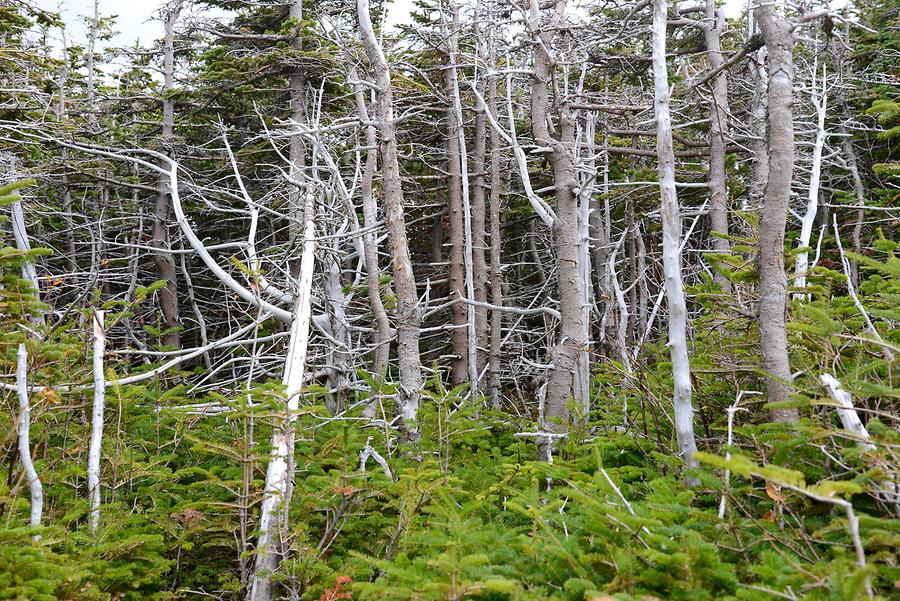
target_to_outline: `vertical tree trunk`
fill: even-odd
[[[295,124],[306,124],[306,74],[303,66],[297,66],[289,75],[289,98],[291,119]],[[294,244],[301,243],[306,218],[303,214],[305,193],[298,187],[293,184],[288,196],[291,213],[290,237]],[[306,145],[303,136],[297,133],[289,138],[289,177],[294,182],[302,181],[306,162]],[[294,60],[301,60],[299,56],[303,49],[302,38],[303,0],[290,0],[289,18],[296,21],[297,31],[290,45],[297,55]],[[301,266],[296,259],[291,262],[290,270],[292,277],[297,277]]]
[[[579,259],[580,254],[579,223],[578,183],[575,164],[574,119],[569,107],[556,96],[554,109],[558,120],[557,132],[551,133],[549,121],[549,102],[548,88],[554,66],[553,58],[549,53],[551,35],[544,35],[538,0],[531,0],[528,21],[528,26],[535,42],[531,110],[532,129],[535,141],[539,146],[547,148],[548,158],[553,170],[557,205],[553,229],[556,239],[558,292],[560,301],[561,329],[559,341],[551,353],[553,368],[550,373],[546,394],[543,429],[552,433],[562,433],[568,430],[569,417],[568,402],[576,392],[576,381],[579,355],[587,343],[586,325],[582,308],[584,281]],[[548,31],[552,31],[562,24],[567,2],[561,0],[555,5],[553,18],[546,24]],[[553,446],[549,437],[540,444]],[[549,452],[542,448],[541,456],[549,456]]]
[[[33,463],[30,446],[30,408],[28,395],[27,378],[28,369],[25,345],[20,343],[18,347],[17,360],[16,385],[19,402],[19,417],[17,426],[18,440],[18,451],[25,474],[30,493],[30,526],[34,528],[40,527],[41,523],[43,502],[43,491],[41,482]],[[35,540],[40,537],[36,535]]]
[[[381,143],[383,190],[397,301],[398,362],[400,374],[399,401],[403,421],[412,429],[407,433],[414,437],[418,429],[414,425],[417,416],[422,380],[419,350],[420,324],[421,319],[414,275],[410,259],[405,224],[402,187],[398,162],[398,153],[393,110],[393,97],[389,66],[374,31],[370,17],[368,0],[357,0],[357,10],[363,44],[370,63],[375,73],[378,92],[378,114]]]
[[[752,171],[748,193],[743,209],[756,211],[761,207],[769,172],[767,129],[766,119],[767,109],[767,94],[768,78],[765,63],[767,51],[764,46],[755,52],[749,64],[753,87],[750,111],[750,124],[753,137],[751,142],[752,158]],[[758,23],[751,9],[748,13],[748,36],[760,35]]]
[[[502,273],[501,204],[501,193],[502,181],[501,170],[500,135],[496,128],[492,127],[490,137],[490,240],[491,245],[490,260],[490,284],[492,304],[498,308],[503,306]],[[489,359],[488,357],[491,407],[498,410],[501,405],[501,388],[500,375],[502,324],[502,311],[495,309],[491,311]],[[489,109],[494,121],[499,122],[498,103],[498,90],[497,75],[492,71],[496,59],[493,37],[490,37],[488,88]]]
[[[475,115],[473,155],[473,173],[471,194],[472,252],[473,287],[474,301],[481,303],[486,303],[489,277],[486,256],[485,158],[486,150],[486,119],[483,106],[479,105]],[[488,310],[483,306],[474,306],[474,322],[477,372],[481,374],[485,365],[488,336]],[[481,22],[484,16],[482,0],[478,0],[476,5],[475,20],[473,29],[477,42],[478,65],[489,64],[488,70],[494,67],[488,62],[487,45],[482,37]],[[485,77],[480,72],[475,84],[479,92],[483,96],[485,89]]]
[[[455,71],[447,67],[444,71],[445,94],[450,101],[446,111],[447,127],[447,191],[450,239],[449,268],[448,279],[450,301],[466,298],[465,282],[464,249],[465,241],[459,135],[460,125],[453,102],[454,80]],[[467,305],[460,301],[450,306],[452,327],[450,335],[453,357],[450,363],[450,378],[453,385],[461,384],[467,380],[468,338]],[[450,48],[448,55],[448,62],[453,61],[453,46],[457,36],[454,30],[449,36]]]
[[[177,272],[174,257],[170,250],[168,227],[171,200],[170,181],[166,173],[161,173],[158,182],[158,192],[155,206],[152,233],[152,245],[155,249],[154,259],[159,278],[166,281],[166,285],[158,294],[164,332],[161,341],[164,346],[181,347],[179,328],[181,324],[178,300]],[[182,7],[181,1],[176,1],[165,8],[164,66],[162,138],[165,147],[173,143],[175,122],[174,111],[174,100],[171,96],[174,90],[174,28]],[[164,170],[167,165],[160,165]]]
[[[784,261],[784,238],[794,166],[794,134],[792,110],[793,78],[793,36],[790,25],[784,17],[778,15],[773,3],[761,2],[754,11],[765,41],[768,55],[768,176],[760,221],[758,266],[759,280],[759,323],[760,345],[764,366],[769,375],[767,379],[767,398],[771,403],[787,401],[790,389],[791,375],[787,346],[786,316],[788,292]],[[773,420],[783,422],[797,422],[798,410],[788,408],[773,410]]]
[[[696,444],[694,437],[690,371],[687,347],[687,311],[681,271],[681,253],[680,248],[682,228],[681,214],[675,187],[675,163],[669,102],[669,93],[666,63],[666,22],[667,0],[653,0],[652,50],[657,131],[658,174],[660,186],[662,223],[663,229],[663,263],[669,312],[668,331],[674,388],[674,409],[676,434],[681,457],[689,468],[697,465],[695,460]]]
[[[259,524],[260,535],[256,547],[256,564],[248,599],[252,601],[271,601],[274,596],[274,585],[272,578],[286,552],[282,535],[282,528],[286,520],[290,495],[291,466],[293,462],[294,442],[293,430],[296,419],[303,384],[311,318],[311,292],[315,258],[314,196],[312,190],[307,190],[303,210],[306,218],[298,284],[283,379],[285,390],[284,413],[273,431]]]
[[[105,311],[98,310],[93,313],[93,366],[94,392],[87,472],[88,494],[90,501],[90,523],[91,529],[95,534],[99,524],[101,496],[100,485],[100,463],[104,420],[105,400],[105,382],[104,359],[106,336],[104,321]]]
[[[821,95],[817,92],[815,83],[817,66],[815,61],[813,66],[812,103],[816,111],[816,137],[814,143],[812,160],[810,168],[810,177],[808,189],[806,210],[802,218],[801,231],[797,244],[798,248],[804,249],[810,245],[812,232],[818,210],[822,164],[822,156],[827,134],[825,123],[827,103],[826,73],[823,65]],[[799,250],[796,256],[794,286],[798,288],[805,288],[809,267],[809,254],[808,250]],[[803,291],[794,294],[794,299],[802,299],[807,297]]]
[[[728,208],[728,198],[726,182],[725,156],[725,136],[728,130],[728,116],[727,79],[726,72],[723,68],[712,81],[712,96],[710,102],[710,159],[708,183],[710,195],[710,229],[720,235],[713,238],[713,248],[715,252],[726,254],[730,252],[730,241],[726,238],[720,237],[729,235]],[[715,0],[706,0],[706,22],[703,28],[706,44],[708,60],[712,69],[721,69],[724,62],[720,44],[725,24],[725,16],[721,10],[717,10]],[[714,279],[721,286],[723,294],[730,294],[731,284],[727,278],[717,272]]]
[[[452,0],[450,4],[452,17],[449,54],[450,94],[456,119],[456,134],[458,141],[457,152],[459,163],[463,229],[463,268],[465,287],[465,298],[469,301],[474,300],[473,238],[472,229],[472,209],[470,199],[470,182],[468,166],[468,156],[464,126],[464,118],[459,87],[457,64],[459,50],[458,33],[460,28],[459,5]],[[467,375],[472,392],[477,392],[478,378],[475,313],[476,307],[471,302],[467,302],[465,308],[466,338],[465,361]]]

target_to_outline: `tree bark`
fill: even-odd
[[[791,374],[788,355],[786,319],[788,290],[784,261],[784,238],[794,166],[794,132],[792,111],[793,77],[793,35],[791,27],[785,18],[779,15],[772,3],[762,1],[754,11],[765,41],[768,55],[768,175],[760,220],[758,265],[759,281],[759,324],[760,346],[764,367],[768,373],[766,382],[768,401],[774,403],[786,401],[790,392]],[[798,410],[793,408],[782,408],[771,411],[774,421],[792,423],[798,421]]]
[[[681,215],[675,184],[675,166],[668,81],[666,65],[666,22],[667,0],[653,0],[652,48],[657,132],[658,174],[660,186],[662,223],[663,229],[663,264],[669,313],[668,326],[668,336],[674,386],[674,410],[676,435],[680,454],[687,467],[697,466],[694,456],[697,449],[694,435],[691,380],[687,346],[687,311],[681,269],[681,254],[680,247],[682,230]]]

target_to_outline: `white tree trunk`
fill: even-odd
[[[696,463],[693,457],[696,450],[693,423],[690,371],[687,348],[687,319],[686,304],[681,271],[681,256],[680,247],[682,224],[675,184],[675,166],[666,64],[666,0],[653,0],[652,50],[657,131],[658,173],[660,186],[663,233],[663,263],[669,311],[668,333],[674,385],[674,408],[676,433],[681,456],[687,466],[694,467]]]
[[[92,532],[96,532],[99,524],[101,495],[100,490],[100,464],[105,404],[105,383],[104,360],[106,337],[104,321],[105,311],[99,310],[93,313],[93,366],[94,392],[87,472],[88,492],[90,503],[90,524]]]
[[[844,390],[838,380],[830,374],[821,374],[820,379],[822,384],[828,392],[830,397],[838,404],[837,412],[844,429],[851,433],[861,441],[860,446],[865,449],[871,451],[875,449],[875,445],[869,442],[870,438],[869,434],[860,419],[854,407],[850,393]]]
[[[809,183],[806,210],[803,216],[800,236],[797,243],[798,248],[803,249],[797,253],[795,267],[795,279],[794,286],[801,289],[805,288],[809,267],[809,253],[806,249],[810,245],[812,230],[816,219],[819,202],[819,196],[822,165],[822,156],[827,134],[825,127],[827,97],[825,68],[823,65],[821,88],[821,95],[816,89],[815,76],[812,87],[812,96],[811,101],[816,110],[817,115],[816,138],[814,144]],[[798,292],[794,294],[794,299],[802,299],[806,297],[805,292]],[[814,77],[816,69],[814,65]]]
[[[263,500],[261,505],[259,526],[260,534],[256,548],[257,557],[254,575],[248,599],[252,601],[270,601],[274,595],[274,587],[271,576],[277,569],[284,552],[281,527],[287,511],[285,504],[289,494],[291,473],[289,467],[294,451],[293,427],[296,420],[305,368],[311,318],[311,293],[314,263],[315,235],[313,193],[306,191],[304,240],[300,266],[299,281],[283,379],[285,390],[285,413],[273,432]]]
[[[19,401],[18,440],[18,450],[25,474],[31,497],[30,525],[34,528],[40,527],[42,514],[43,500],[43,492],[42,485],[33,463],[30,447],[30,409],[27,382],[27,352],[23,343],[18,345],[16,378],[17,392]],[[36,534],[35,541],[40,538]]]

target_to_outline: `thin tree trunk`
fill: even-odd
[[[766,381],[768,401],[774,403],[786,401],[790,391],[791,375],[787,346],[786,320],[788,289],[784,261],[784,238],[794,166],[794,134],[792,110],[793,78],[793,36],[790,24],[778,14],[773,3],[763,2],[754,11],[764,37],[768,54],[768,177],[760,221],[758,266],[759,278],[759,329],[761,353],[768,376]],[[772,416],[775,421],[792,423],[798,420],[798,411],[794,408],[773,409]]]
[[[501,189],[502,185],[500,135],[496,128],[492,127],[490,137],[490,239],[491,246],[490,259],[490,279],[491,303],[496,307],[503,307],[502,274],[501,203]],[[501,391],[500,372],[501,358],[502,312],[499,308],[491,312],[490,334],[489,373],[491,407],[498,410],[501,406]],[[494,120],[499,122],[497,76],[491,67],[488,76],[488,108]],[[493,66],[496,60],[493,36],[490,37],[489,65]]]
[[[749,64],[753,86],[750,111],[750,122],[753,138],[751,143],[752,157],[752,171],[748,193],[742,210],[756,211],[760,209],[769,173],[768,147],[766,118],[767,110],[767,93],[768,79],[765,62],[767,51],[764,46],[755,52]],[[754,13],[751,9],[748,13],[748,38],[758,34],[759,29],[758,22],[754,17]]]
[[[486,259],[486,246],[485,165],[486,143],[486,119],[483,106],[479,105],[475,115],[473,155],[473,172],[471,195],[472,204],[471,209],[473,292],[475,302],[486,303],[489,277]],[[473,306],[477,372],[481,374],[485,365],[488,340],[488,312],[484,306]],[[478,0],[476,5],[475,20],[473,29],[477,42],[478,64],[488,64],[487,45],[482,38],[481,23],[483,16],[483,1]],[[485,76],[479,76],[476,81],[476,87],[483,96],[485,89]]]
[[[706,22],[703,28],[706,43],[708,60],[712,69],[721,69],[712,82],[712,95],[710,103],[710,160],[708,184],[710,195],[710,222],[711,230],[719,235],[713,237],[713,248],[716,253],[729,254],[730,250],[728,212],[728,196],[726,183],[725,150],[725,138],[728,128],[728,116],[727,79],[726,72],[722,67],[724,60],[720,45],[722,32],[725,26],[725,16],[721,10],[717,10],[715,0],[706,0]],[[731,294],[731,284],[727,277],[717,272],[714,279],[721,286],[723,294]]]
[[[458,33],[460,28],[459,9],[458,3],[452,0],[450,4],[452,16],[449,57],[450,61],[450,91],[456,118],[456,133],[458,140],[458,157],[459,161],[463,225],[463,266],[465,286],[465,298],[469,301],[474,300],[473,236],[472,231],[472,209],[470,199],[470,182],[468,166],[468,156],[464,126],[464,118],[459,87],[457,64],[459,50]],[[466,350],[465,355],[468,380],[472,393],[477,392],[478,378],[475,313],[477,307],[468,301],[465,306],[466,324]]]
[[[292,121],[297,124],[305,124],[307,120],[306,111],[306,72],[302,65],[295,68],[289,76],[289,101]],[[306,216],[302,215],[304,208],[305,194],[298,186],[292,185],[289,195],[289,203],[292,210],[290,232],[290,237],[294,244],[301,244]],[[289,142],[289,176],[292,182],[302,182],[306,161],[307,148],[303,136],[298,133],[291,136]],[[299,56],[303,49],[300,23],[303,18],[303,0],[291,0],[288,17],[296,22],[298,28],[290,46],[298,56],[295,60],[300,60]],[[301,266],[296,260],[291,261],[290,272],[293,277],[297,277]]]
[[[452,103],[446,109],[447,129],[447,191],[450,239],[449,268],[448,272],[449,296],[450,301],[466,298],[465,266],[464,247],[465,242],[459,133],[460,126],[453,101],[454,81],[454,71],[448,67],[444,72],[445,80],[445,93]],[[450,334],[453,357],[450,362],[450,380],[453,385],[461,384],[467,380],[468,348],[468,327],[467,320],[468,306],[460,301],[450,306],[452,328]],[[452,61],[453,47],[457,35],[455,31],[450,33],[450,50],[447,61]]]
[[[374,31],[370,17],[368,0],[357,0],[357,10],[363,44],[370,63],[376,75],[376,85],[378,89],[378,117],[381,140],[383,190],[397,302],[398,361],[400,376],[398,399],[403,420],[410,436],[415,438],[418,429],[414,424],[417,417],[422,380],[419,350],[420,324],[421,319],[413,270],[410,258],[404,218],[403,195],[398,160],[398,152],[393,111],[393,96],[389,66]]]
[[[164,333],[161,338],[162,345],[181,348],[180,335],[181,320],[179,311],[177,275],[174,257],[170,250],[168,227],[171,200],[170,181],[166,174],[161,173],[158,182],[158,192],[154,212],[152,245],[155,249],[154,259],[159,278],[166,281],[166,285],[159,293],[159,301]],[[164,68],[162,137],[164,145],[173,143],[175,122],[174,111],[174,100],[171,96],[174,89],[174,28],[182,7],[181,1],[176,1],[165,8]]]
[[[34,528],[40,527],[41,523],[43,503],[43,491],[41,482],[33,463],[30,446],[30,408],[28,394],[27,375],[28,371],[26,346],[20,343],[18,347],[17,360],[16,385],[19,402],[19,417],[17,426],[18,440],[18,451],[25,474],[30,493],[30,526]],[[35,541],[40,538],[36,534]]]
[[[668,326],[669,345],[674,386],[674,409],[676,434],[681,457],[688,467],[697,466],[694,456],[697,449],[694,435],[691,381],[687,345],[687,318],[686,301],[683,287],[680,244],[682,231],[681,214],[675,186],[675,165],[666,63],[666,21],[667,0],[653,0],[652,50],[657,131],[658,173],[660,186],[662,223],[663,229],[663,264],[669,313]]]
[[[816,126],[816,134],[811,165],[806,210],[802,218],[801,231],[797,244],[798,249],[804,249],[810,246],[812,230],[815,223],[818,209],[822,166],[822,156],[827,134],[825,123],[827,103],[826,73],[823,65],[821,95],[816,91],[815,77],[817,69],[814,62],[814,72],[811,101],[816,110],[817,117]],[[805,288],[809,267],[809,250],[799,250],[796,256],[794,287],[801,289]],[[798,292],[793,295],[795,299],[807,298],[805,292]]]
[[[94,389],[90,440],[87,471],[88,491],[90,502],[90,522],[91,530],[96,533],[99,523],[101,498],[100,483],[100,463],[104,420],[105,400],[105,382],[104,359],[106,336],[104,320],[105,311],[98,310],[93,313],[93,367]]]

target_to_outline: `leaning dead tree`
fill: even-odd
[[[398,401],[402,417],[410,432],[414,435],[422,384],[419,342],[420,316],[415,278],[409,252],[403,203],[404,199],[399,167],[390,68],[371,21],[368,0],[357,0],[357,14],[363,45],[371,67],[374,72],[377,97],[377,111],[382,173],[382,185],[397,302],[396,321],[398,362],[400,378]]]

